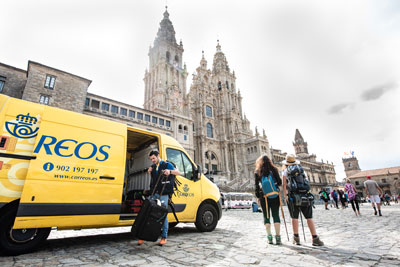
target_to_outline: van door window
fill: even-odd
[[[193,166],[192,164],[186,155],[182,152],[174,149],[168,148],[167,151],[167,157],[168,161],[172,162],[176,165],[177,169],[181,172],[182,176],[188,179],[192,179],[193,177]]]

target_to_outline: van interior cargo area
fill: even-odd
[[[122,199],[121,214],[131,214],[139,212],[142,201],[143,192],[150,189],[150,183],[151,177],[147,170],[152,164],[148,156],[152,150],[159,150],[158,137],[142,133],[128,130],[127,139],[127,147],[125,175],[123,194]]]

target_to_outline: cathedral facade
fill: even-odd
[[[149,49],[149,65],[144,74],[144,109],[87,92],[91,80],[29,60],[27,71],[0,63],[0,93],[27,100],[128,124],[132,126],[169,135],[177,139],[189,153],[194,161],[199,164],[207,175],[212,178],[224,191],[253,191],[253,172],[256,159],[262,154],[266,154],[279,164],[286,154],[278,150],[272,150],[264,130],[260,133],[256,127],[254,133],[250,128],[250,121],[246,118],[242,105],[242,96],[236,85],[236,74],[229,66],[228,61],[218,41],[210,68],[203,52],[188,91],[187,84],[188,70],[183,60],[184,50],[182,42],[177,43],[174,28],[167,11],[165,11],[153,44]],[[320,187],[333,183],[334,177],[333,165],[316,163],[314,155],[308,155],[307,145],[298,140],[296,131],[295,149],[297,156],[301,157],[303,165],[310,165],[310,173],[323,173],[322,168],[329,169],[330,175],[322,174],[318,183]]]

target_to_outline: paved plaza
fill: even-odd
[[[400,266],[400,238],[399,229],[400,205],[383,206],[383,217],[374,216],[370,205],[364,204],[361,208],[362,217],[356,217],[350,208],[343,210],[332,209],[325,211],[322,206],[317,206],[314,212],[317,231],[325,243],[324,247],[312,247],[310,234],[306,228],[306,243],[301,232],[301,240],[303,245],[297,246],[287,241],[286,233],[282,224],[282,246],[268,245],[261,213],[254,213],[249,210],[234,210],[224,211],[223,216],[218,225],[216,230],[210,233],[201,233],[197,231],[193,224],[181,224],[170,230],[168,241],[165,246],[161,247],[156,243],[148,242],[139,247],[136,240],[132,240],[130,234],[130,228],[117,228],[74,231],[52,231],[49,239],[40,250],[33,253],[14,257],[0,257],[0,266],[4,267],[9,266],[248,266],[388,266]],[[291,228],[286,207],[284,209],[290,237]]]

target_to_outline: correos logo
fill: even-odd
[[[75,140],[71,139],[65,139],[59,140],[55,137],[46,135],[42,135],[33,153],[39,153],[43,148],[47,155],[53,155],[53,153],[61,157],[72,157],[73,155],[80,159],[89,159],[94,158],[98,161],[106,161],[109,157],[108,151],[111,147],[107,145],[103,145],[99,147],[95,144],[90,142],[79,142]]]
[[[6,129],[9,133],[15,137],[25,139],[31,138],[36,136],[39,128],[36,124],[37,122],[37,118],[31,116],[30,117],[28,112],[26,115],[21,114],[17,115],[16,120],[16,122],[6,122],[5,125]]]

